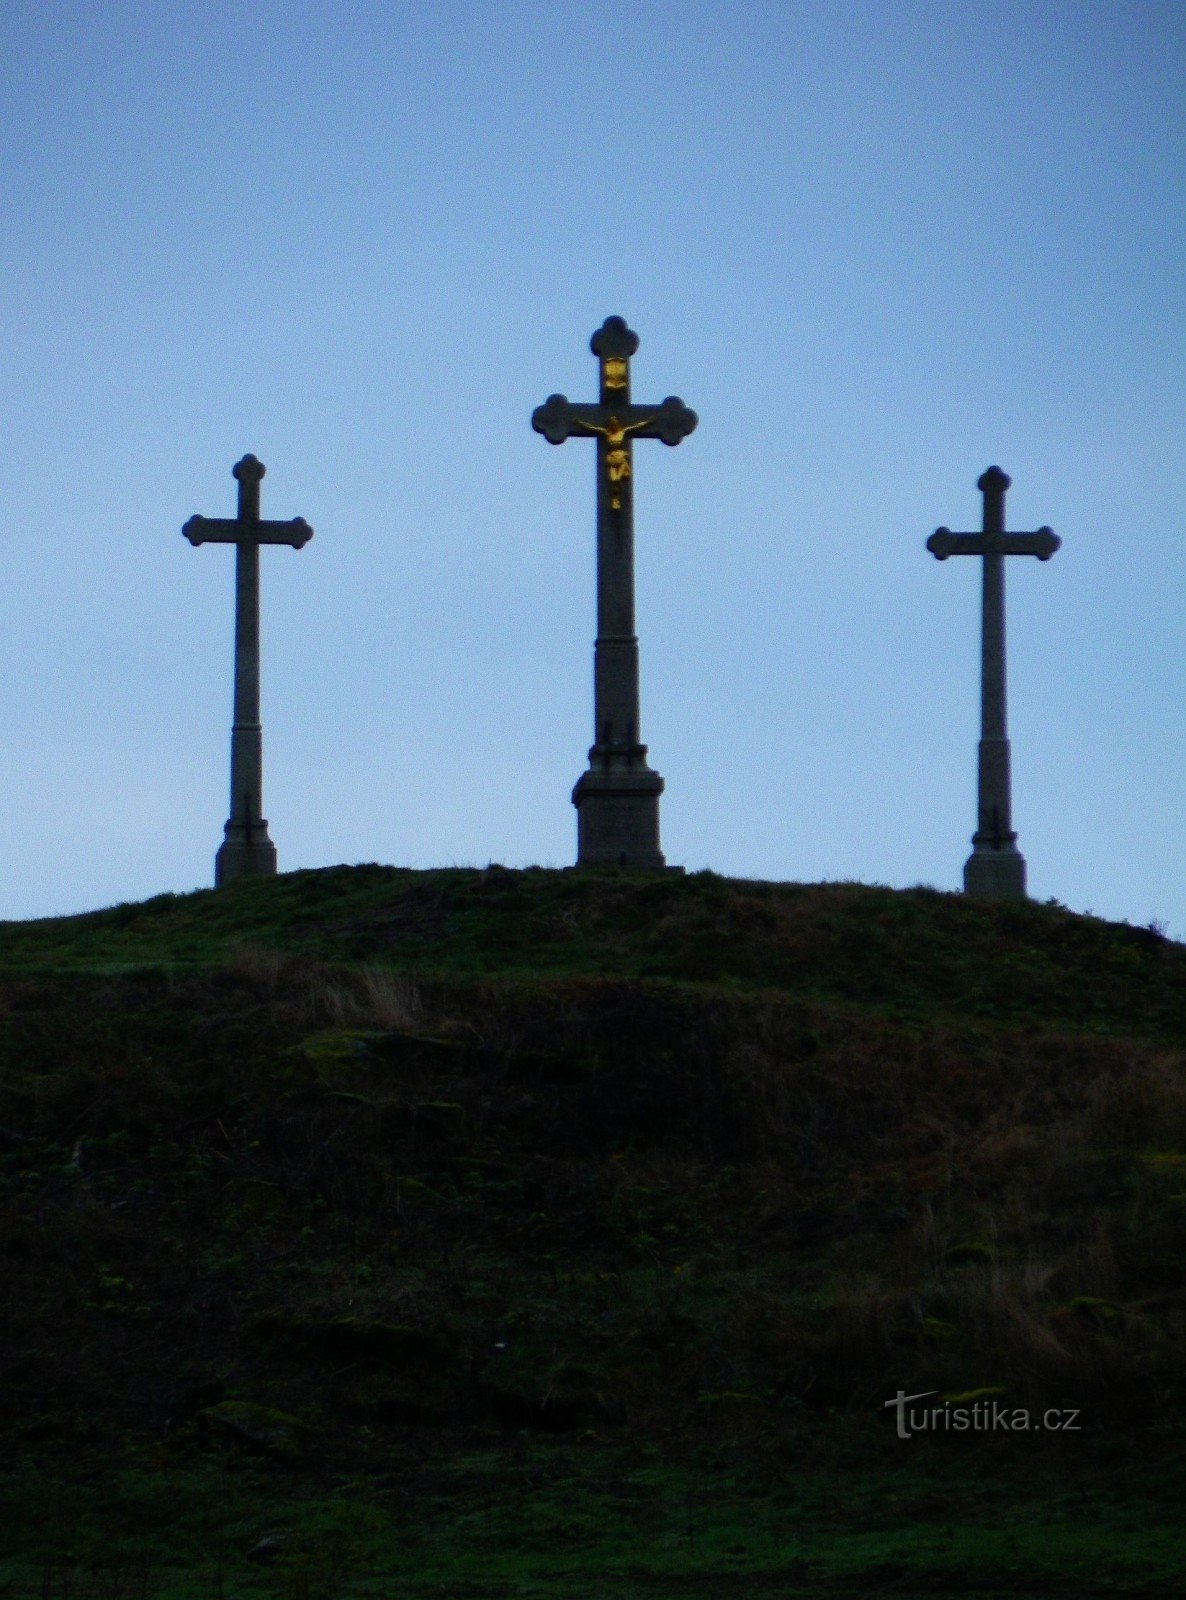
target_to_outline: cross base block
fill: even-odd
[[[659,798],[665,786],[662,776],[648,768],[591,770],[580,776],[571,796],[578,815],[578,866],[615,866],[641,870],[666,871],[666,862],[659,845]]]
[[[1023,900],[1027,898],[1025,857],[1014,847],[1008,846],[1001,849],[974,849],[964,867],[964,890],[967,895],[979,898],[1003,900]]]
[[[215,886],[219,887],[242,878],[268,877],[277,875],[277,850],[267,834],[267,823],[262,820],[251,825],[251,838],[244,838],[246,830],[239,824],[227,823],[226,838],[216,854],[215,865]]]

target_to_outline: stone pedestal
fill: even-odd
[[[215,857],[215,887],[222,886],[239,878],[275,876],[277,872],[277,854],[275,845],[267,835],[267,821],[261,818],[252,829],[253,837],[247,839],[242,828],[230,823],[226,824],[226,836]]]
[[[662,870],[666,865],[659,841],[659,798],[665,786],[661,776],[645,766],[645,747],[638,747],[643,763],[637,768],[598,768],[599,751],[596,745],[590,752],[591,768],[580,777],[571,796],[578,815],[578,864],[584,866],[617,866],[643,870]]]
[[[1011,748],[1005,735],[1004,605],[995,606],[986,615],[986,633],[995,646],[991,655],[985,651],[982,723],[996,731],[980,740],[978,751],[978,828],[972,839],[973,852],[964,868],[964,891],[971,896],[998,899],[1026,899],[1026,862],[1017,847],[1017,834],[1011,827]],[[1000,555],[995,558],[996,570],[991,567],[992,557],[986,558],[985,569],[990,579],[987,587],[1000,598],[1004,595]]]
[[[1026,899],[1026,860],[1014,845],[995,850],[990,847],[982,850],[974,849],[964,866],[964,890],[970,896],[993,899]]]

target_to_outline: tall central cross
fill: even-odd
[[[927,539],[927,548],[941,561],[954,554],[983,556],[981,720],[978,768],[978,825],[964,873],[965,892],[978,897],[1008,899],[1026,898],[1026,867],[1012,830],[1010,756],[1006,712],[1005,603],[1004,556],[1031,555],[1047,561],[1060,547],[1061,541],[1047,525],[1031,533],[1005,533],[1004,499],[1012,480],[998,466],[991,466],[977,481],[983,496],[983,525],[981,533],[954,533],[942,526]]]
[[[638,638],[635,633],[632,444],[635,439],[656,438],[673,447],[695,429],[698,416],[672,395],[656,406],[631,404],[629,362],[640,340],[621,317],[610,316],[589,342],[600,364],[600,402],[578,405],[555,393],[533,413],[532,427],[555,446],[572,436],[597,439],[597,631],[594,680],[594,742],[589,751],[589,765],[571,794],[578,816],[578,865],[614,865],[659,870],[666,864],[659,843],[659,797],[665,787],[661,776],[646,765],[647,747],[640,742]]]
[[[194,547],[210,541],[236,544],[236,600],[233,728],[232,732],[230,813],[215,863],[215,882],[217,887],[241,877],[274,875],[277,870],[276,850],[262,813],[262,733],[259,697],[259,549],[261,544],[285,544],[299,550],[314,534],[303,517],[284,522],[260,520],[260,485],[266,467],[250,453],[233,466],[233,475],[238,482],[238,514],[236,519],[210,519],[195,514],[181,530]]]

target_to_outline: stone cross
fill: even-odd
[[[675,396],[650,406],[631,404],[629,361],[640,341],[621,317],[610,316],[592,336],[589,347],[600,362],[600,402],[576,405],[556,393],[533,412],[532,427],[555,446],[572,436],[597,439],[597,632],[594,675],[594,742],[589,751],[590,767],[576,783],[572,797],[578,816],[578,865],[614,865],[659,870],[666,866],[659,842],[659,797],[665,787],[661,776],[646,765],[647,747],[640,742],[638,638],[635,633],[632,444],[635,439],[656,438],[673,447],[696,428],[698,417]]]
[[[991,466],[977,481],[983,496],[983,527],[981,533],[954,533],[942,526],[927,539],[927,548],[941,561],[954,554],[983,556],[981,718],[978,770],[978,825],[964,873],[965,893],[983,898],[1020,899],[1026,898],[1026,869],[1011,822],[1010,748],[1007,734],[1006,695],[1004,560],[1005,555],[1034,555],[1045,562],[1060,548],[1061,540],[1046,525],[1032,533],[1005,533],[1004,498],[1012,480],[998,466]]]
[[[234,692],[234,717],[232,733],[230,813],[223,842],[216,855],[215,882],[217,887],[241,877],[273,875],[277,872],[276,850],[262,813],[262,737],[259,698],[259,545],[284,544],[299,550],[314,534],[303,517],[287,521],[260,521],[260,485],[266,467],[250,453],[233,466],[233,475],[238,482],[238,514],[236,519],[209,519],[195,514],[181,530],[195,547],[207,542],[234,543],[237,548]]]

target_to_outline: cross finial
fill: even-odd
[[[263,463],[253,454],[248,453],[232,469],[233,477],[242,484],[253,483],[258,484],[266,473],[266,469]]]
[[[982,493],[996,490],[1005,491],[1011,486],[1012,479],[998,466],[992,465],[983,473],[977,481],[977,487]]]
[[[258,522],[260,514],[260,484],[266,469],[255,455],[248,453],[232,469],[234,478],[239,482],[238,501],[239,518],[246,522]]]
[[[591,336],[590,345],[592,353],[602,359],[613,358],[629,358],[638,350],[639,337],[627,324],[623,318],[617,315],[608,317],[600,328]]]

